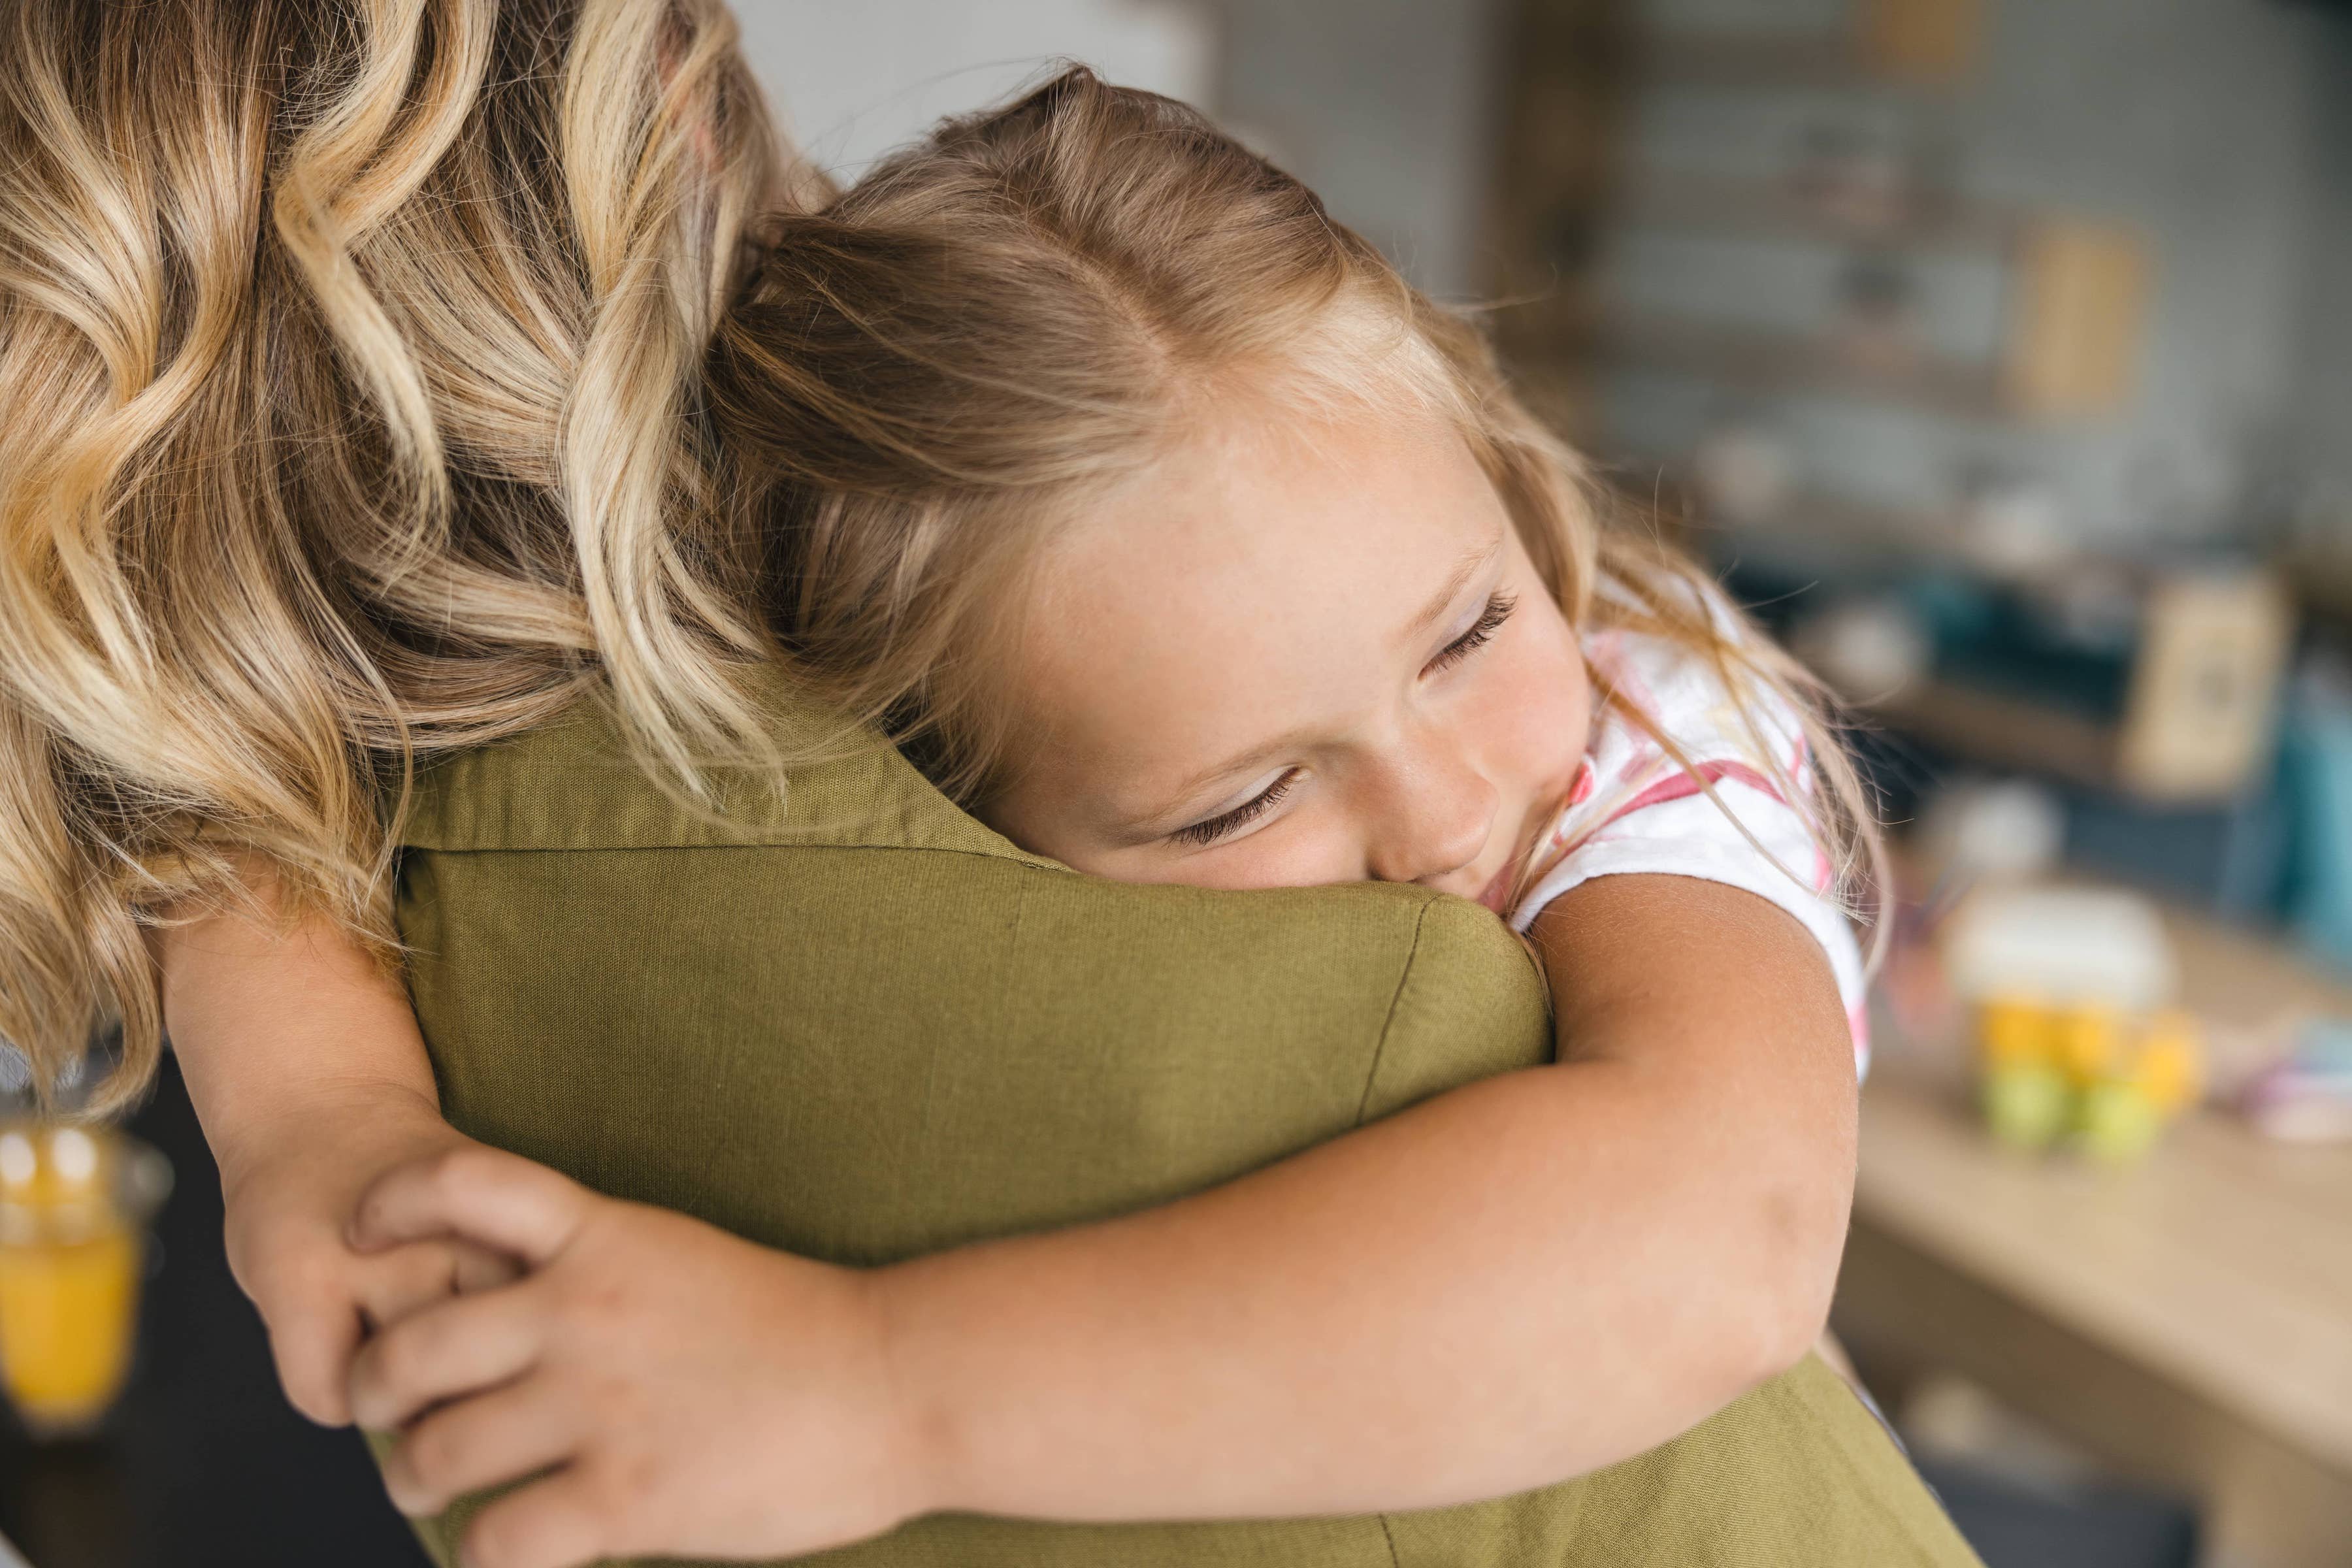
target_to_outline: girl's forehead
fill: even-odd
[[[1470,536],[1489,537],[1504,521],[1502,505],[1464,440],[1450,424],[1421,412],[1366,412],[1347,419],[1289,417],[1238,409],[1093,506],[1049,545],[1042,576],[1048,596],[1083,595],[1146,611],[1175,595],[1199,598],[1198,612],[1262,599],[1301,611],[1323,597],[1360,614],[1372,610],[1368,599],[1426,557],[1457,552]]]
[[[1307,431],[1253,433],[1202,443],[1128,486],[1069,527],[1047,552],[1012,676],[1021,728],[1046,743],[1055,768],[1087,776],[1096,792],[1142,797],[1276,736],[1346,728],[1427,658],[1447,607],[1433,602],[1452,585],[1467,594],[1472,576],[1507,548],[1507,517],[1460,436],[1435,419],[1370,417]]]

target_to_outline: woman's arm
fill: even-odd
[[[404,992],[354,941],[326,919],[278,921],[274,883],[257,869],[253,878],[261,921],[226,914],[163,928],[157,938],[167,1029],[222,1177],[228,1261],[268,1327],[274,1357],[290,1402],[314,1420],[340,1426],[350,1419],[346,1386],[350,1362],[369,1323],[386,1323],[440,1296],[507,1279],[512,1269],[492,1253],[444,1240],[370,1257],[350,1247],[345,1232],[360,1194],[385,1171],[468,1142],[440,1119],[432,1071]]]
[[[397,1172],[362,1203],[362,1237],[390,1242],[459,1228],[528,1258],[534,1273],[517,1287],[419,1314],[362,1352],[353,1404],[371,1425],[413,1425],[386,1468],[397,1501],[431,1511],[463,1491],[556,1468],[478,1518],[468,1547],[482,1564],[553,1564],[632,1550],[761,1553],[811,1550],[941,1508],[1077,1521],[1291,1515],[1436,1506],[1549,1483],[1643,1451],[1801,1357],[1823,1324],[1851,1195],[1854,1110],[1852,1044],[1822,950],[1792,918],[1751,894],[1682,878],[1612,877],[1566,894],[1537,926],[1553,976],[1567,1059],[1464,1088],[1211,1192],[1117,1221],[966,1247],[866,1274],[791,1259],[659,1211],[603,1200],[534,1167],[467,1156]]]

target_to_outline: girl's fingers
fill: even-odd
[[[363,1345],[352,1363],[349,1397],[353,1416],[362,1427],[383,1431],[404,1426],[433,1404],[511,1381],[531,1369],[539,1358],[545,1320],[542,1307],[528,1282],[481,1294],[454,1298],[403,1319]]]
[[[447,1243],[452,1251],[454,1288],[458,1294],[478,1293],[510,1284],[523,1277],[523,1266],[514,1256],[463,1237],[455,1237]]]
[[[513,1255],[530,1267],[541,1266],[563,1250],[582,1221],[590,1196],[586,1191],[557,1173],[520,1157],[478,1146],[467,1146],[400,1167],[379,1178],[362,1197],[352,1223],[351,1243],[361,1250],[373,1251],[406,1242],[456,1234]]]
[[[577,1568],[624,1549],[608,1528],[614,1506],[610,1492],[584,1468],[575,1463],[499,1500],[482,1511],[465,1532],[460,1559],[471,1568]]]
[[[359,1306],[370,1331],[380,1331],[422,1310],[453,1296],[476,1293],[514,1281],[521,1272],[511,1258],[462,1238],[443,1238],[402,1245],[358,1260],[356,1283]],[[344,1378],[337,1377],[339,1394]]]
[[[394,1506],[413,1516],[437,1513],[460,1496],[542,1471],[570,1457],[579,1426],[542,1379],[529,1380],[465,1399],[429,1415],[403,1435],[384,1459],[382,1474]]]

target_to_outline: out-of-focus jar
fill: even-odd
[[[169,1165],[156,1151],[110,1129],[23,1120],[0,1125],[0,1384],[28,1430],[37,1436],[70,1436],[96,1429],[118,1398],[130,1374],[150,1221],[170,1187]]]

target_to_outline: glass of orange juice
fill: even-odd
[[[35,1436],[68,1436],[94,1430],[120,1394],[130,1372],[149,1222],[169,1187],[169,1167],[157,1152],[110,1129],[27,1121],[0,1123],[0,1386]]]

